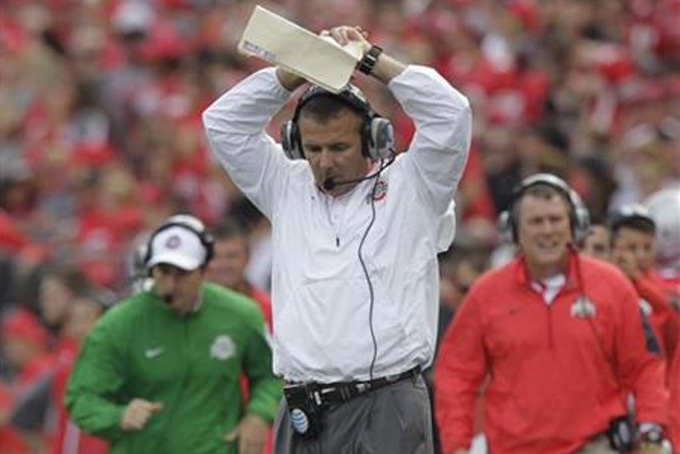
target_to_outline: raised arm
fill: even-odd
[[[370,75],[385,84],[397,98],[416,125],[416,134],[410,146],[410,160],[413,166],[412,171],[420,181],[423,197],[434,206],[436,213],[443,214],[447,211],[465,167],[470,147],[472,118],[470,106],[467,98],[454,88],[432,68],[414,65],[407,65],[390,56],[387,52],[371,50],[374,46],[367,39],[367,35],[360,27],[340,26],[321,33],[333,37],[342,47],[351,41],[360,42],[365,59],[373,54],[375,60]],[[291,90],[296,88],[305,80],[279,69],[277,74],[281,84]]]
[[[281,85],[277,77],[275,68],[267,68],[253,74],[221,96],[203,113],[203,122],[208,140],[215,155],[240,190],[245,194],[267,215],[271,214],[273,200],[282,177],[281,168],[287,164],[285,156],[273,139],[265,133],[265,129],[271,118],[289,98],[290,92]]]
[[[444,213],[450,205],[466,164],[471,140],[472,113],[467,98],[454,88],[432,68],[412,65],[391,80],[388,86],[416,126],[416,132],[406,155],[407,165],[412,165],[411,172],[418,180],[424,200],[439,214]]]

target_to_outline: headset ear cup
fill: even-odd
[[[151,259],[152,255],[152,244],[155,234],[152,234],[148,241],[146,246],[146,250],[143,257],[143,264],[144,268],[148,270],[149,276],[151,270],[148,269],[148,264]]]
[[[578,245],[583,240],[590,225],[590,215],[587,207],[578,193],[572,189],[570,189],[568,194],[570,203],[570,211],[573,239]]]
[[[509,210],[503,210],[498,217],[497,224],[500,237],[502,242],[507,242],[514,241],[514,233],[513,228],[511,223],[510,214]]]
[[[296,122],[291,120],[286,122],[281,125],[280,133],[281,143],[284,153],[288,158],[293,160],[298,159],[303,159],[303,156],[298,146],[299,140]]]
[[[373,160],[386,159],[391,158],[394,150],[394,130],[392,124],[388,119],[380,117],[374,117],[370,122],[369,134],[367,148],[368,157]]]
[[[581,243],[585,237],[587,231],[590,226],[590,215],[588,209],[584,206],[576,206],[575,213],[576,220],[575,224],[574,233],[574,240],[579,243]]]
[[[519,244],[519,235],[518,228],[519,230],[518,221],[518,217],[517,213],[514,209],[509,212],[508,218],[508,222],[509,232],[512,240],[514,244]]]
[[[146,250],[143,257],[143,265],[148,271],[150,276],[151,272],[148,268],[148,264],[152,258],[153,252],[153,242],[157,234],[161,230],[159,228],[151,234],[147,241],[146,246]]]
[[[215,241],[213,236],[207,232],[203,231],[201,236],[201,240],[205,248],[206,256],[204,261],[204,265],[206,265],[213,259],[214,255],[214,245]]]

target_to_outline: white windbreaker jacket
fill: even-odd
[[[380,176],[375,198],[376,217],[361,251],[371,281],[369,286],[358,256],[359,245],[372,217],[370,198],[375,180],[366,180],[341,197],[329,196],[317,187],[307,161],[289,161],[277,143],[263,131],[270,120],[291,95],[279,84],[274,68],[267,68],[250,76],[215,101],[203,114],[204,126],[213,151],[236,185],[271,220],[273,231],[273,265],[272,298],[274,326],[274,371],[291,381],[335,382],[368,379],[374,348],[369,321],[371,317],[378,348],[372,377],[396,374],[418,365],[429,366],[434,355],[438,310],[438,269],[436,253],[446,250],[453,240],[455,225],[453,197],[467,160],[471,133],[471,113],[468,100],[431,68],[411,65],[387,86],[415,123],[417,130],[408,152],[402,154]]]

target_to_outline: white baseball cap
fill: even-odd
[[[207,252],[198,235],[187,228],[177,225],[160,230],[153,238],[150,245],[150,258],[146,266],[150,268],[158,264],[170,264],[187,271],[195,270],[205,263]]]

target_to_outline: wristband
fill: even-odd
[[[382,54],[383,50],[382,48],[376,45],[372,45],[372,46],[359,63],[358,66],[359,71],[367,75],[371,74],[377,62],[380,55]]]

